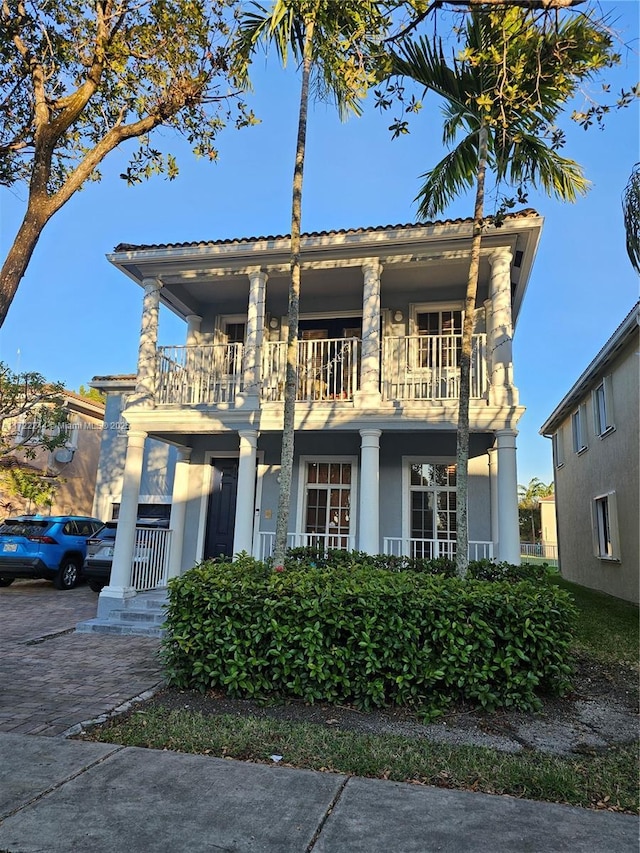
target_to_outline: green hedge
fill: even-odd
[[[354,566],[332,569],[304,566],[277,572],[244,556],[233,563],[206,563],[169,582],[168,629],[163,650],[169,684],[184,688],[222,688],[235,697],[289,696],[308,701],[351,702],[364,709],[393,703],[438,710],[455,698],[491,709],[505,705],[525,710],[539,708],[539,691],[560,693],[568,687],[568,655],[574,611],[569,594],[552,585],[529,582],[491,582]]]

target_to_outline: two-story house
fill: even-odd
[[[432,557],[456,554],[456,434],[462,321],[472,232],[471,219],[303,234],[294,477],[288,543]],[[274,546],[282,431],[290,241],[286,235],[164,245],[119,245],[107,259],[142,288],[142,321],[135,391],[122,412],[129,427],[111,584],[101,592],[100,607],[104,613],[134,592],[131,581],[145,444],[149,437],[177,447],[168,545],[165,541],[166,574],[173,577],[207,557],[246,551],[261,559],[270,555]],[[517,424],[522,414],[512,364],[512,337],[539,242],[542,220],[532,209],[510,215],[499,229],[488,223],[483,239],[471,371],[469,517],[470,556],[519,561],[516,455]],[[171,346],[158,346],[158,311],[161,302],[185,321],[185,338]]]
[[[570,581],[638,603],[640,588],[640,530],[639,421],[640,401],[638,355],[640,336],[638,302],[560,402],[541,428],[540,433],[552,439],[560,573]]]
[[[44,478],[52,485],[52,503],[46,507],[37,507],[27,498],[21,496],[9,488],[7,476],[0,478],[0,505],[4,515],[38,511],[59,514],[91,515],[101,439],[104,423],[104,405],[100,402],[66,390],[62,393],[63,405],[68,420],[64,428],[65,436],[64,444],[51,451],[43,447],[34,447],[32,455],[25,452],[29,445],[29,433],[37,433],[34,424],[35,412],[22,417],[16,427],[16,439],[17,449],[5,455],[0,461],[0,468],[6,472],[17,467]]]

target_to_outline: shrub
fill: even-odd
[[[365,708],[393,703],[435,709],[456,698],[490,709],[505,705],[528,711],[539,706],[538,691],[562,692],[568,685],[568,657],[573,611],[569,595],[555,586],[524,581],[507,583],[433,576],[422,572],[375,570],[354,564],[346,568],[300,567],[279,573],[245,556],[233,563],[206,563],[170,581],[168,615],[164,654],[169,684],[185,688],[223,688],[232,696],[261,697],[274,694],[308,701],[348,701]]]

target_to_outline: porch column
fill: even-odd
[[[163,285],[159,279],[143,279],[142,283],[144,290],[143,305],[138,357],[136,393],[137,402],[144,405],[153,406],[156,387],[156,372],[159,306],[159,292]]]
[[[244,362],[243,393],[248,397],[258,397],[260,389],[260,357],[264,333],[265,303],[265,291],[268,275],[258,268],[249,270],[250,291],[249,295],[246,342],[244,350]]]
[[[233,549],[234,555],[244,551],[251,555],[253,547],[253,537],[255,506],[256,461],[258,432],[254,430],[239,431],[240,442],[236,510]]]
[[[364,278],[362,319],[361,372],[360,391],[357,397],[362,405],[371,406],[377,406],[381,403],[380,382],[380,352],[381,278],[382,266],[377,259],[372,259],[365,262],[362,267]]]
[[[179,448],[175,469],[170,520],[171,539],[169,556],[168,577],[172,578],[180,575],[182,571],[182,555],[184,539],[184,530],[186,511],[186,506],[189,494],[190,459],[192,448]]]
[[[498,560],[520,565],[517,474],[516,451],[517,430],[505,429],[496,431],[497,453],[497,465],[499,549]]]
[[[489,464],[490,502],[491,530],[491,539],[493,543],[494,557],[497,557],[499,546],[499,521],[498,498],[498,490],[497,477],[498,467],[497,448],[491,448],[488,450]]]
[[[380,554],[379,511],[379,442],[382,431],[378,429],[361,429],[360,497],[359,506],[359,549],[370,554]]]
[[[136,595],[136,591],[131,585],[131,572],[135,546],[136,528],[140,485],[142,472],[145,441],[148,433],[141,431],[128,431],[128,437],[121,499],[109,585],[101,591],[98,604],[98,616],[107,616],[112,609],[117,609],[118,602]]]
[[[518,392],[513,380],[512,345],[513,330],[511,296],[511,268],[512,254],[509,248],[503,247],[491,252],[488,257],[491,267],[490,297],[491,301],[490,322],[488,332],[488,357],[490,368],[490,393],[489,400],[492,405],[502,405],[513,406],[518,405]]]

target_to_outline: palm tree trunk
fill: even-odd
[[[290,281],[288,309],[288,335],[280,479],[280,483],[274,555],[274,567],[282,566],[286,553],[294,453],[295,419],[295,406],[298,382],[298,337],[301,266],[300,262],[302,197],[310,74],[312,65],[313,19],[306,22],[297,141],[292,193],[292,201]]]
[[[482,123],[479,132],[479,153],[470,262],[466,294],[460,363],[460,380],[456,459],[457,528],[456,543],[456,572],[459,577],[464,578],[468,567],[468,516],[467,512],[468,492],[469,430],[470,374],[473,337],[483,222],[484,197],[488,134],[487,127]]]

